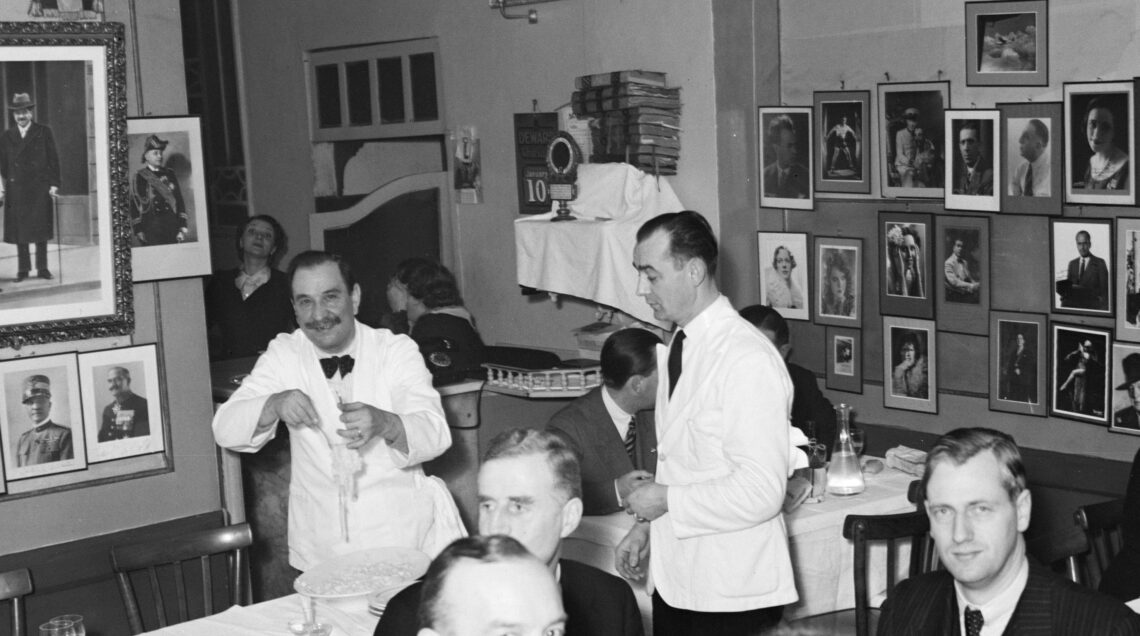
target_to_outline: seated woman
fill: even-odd
[[[254,356],[265,350],[268,344],[277,334],[291,332],[295,327],[289,281],[284,273],[274,268],[277,255],[285,251],[286,237],[279,223],[269,215],[258,215],[248,218],[237,236],[237,250],[241,267],[218,273],[209,279],[205,292],[205,299],[211,358],[217,360]]]
[[[467,377],[480,376],[480,366],[485,359],[483,343],[475,327],[473,318],[464,306],[453,274],[443,265],[424,258],[412,258],[401,262],[389,283],[387,292],[390,308],[396,312],[405,311],[409,335],[417,342],[436,385],[459,381]]]

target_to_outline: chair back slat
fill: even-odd
[[[229,604],[249,604],[247,561],[244,554],[252,543],[252,533],[247,522],[221,528],[199,531],[156,541],[113,547],[111,551],[112,566],[116,574],[132,634],[144,632],[144,623],[130,572],[145,570],[153,599],[158,627],[166,627],[170,622],[166,600],[174,600],[170,605],[178,607],[175,622],[183,622],[195,617],[200,606],[205,617],[214,613],[214,570],[211,564],[212,558],[224,558],[228,572],[223,576],[219,573],[219,583],[228,585]],[[191,602],[188,590],[201,590],[202,603]],[[173,599],[164,599],[172,589],[169,580],[173,579]],[[194,560],[198,560],[198,566],[182,567]],[[200,585],[192,581],[193,577],[200,577]]]
[[[25,615],[24,597],[32,593],[33,589],[30,572],[27,568],[0,573],[0,601],[11,601],[11,610],[12,626],[11,633],[15,636],[25,636]]]
[[[845,538],[853,540],[853,566],[855,597],[856,636],[868,636],[870,632],[870,598],[868,578],[869,543],[874,542],[887,542],[887,593],[891,591],[898,582],[898,550],[905,544],[909,544],[911,551],[909,562],[908,577],[932,570],[936,560],[929,557],[933,550],[933,543],[929,536],[929,520],[924,510],[890,515],[848,515],[845,520],[843,534]]]
[[[1123,545],[1123,534],[1121,525],[1124,513],[1124,499],[1116,499],[1079,507],[1075,513],[1076,524],[1084,531],[1089,550],[1079,561],[1083,561],[1080,567],[1081,573],[1081,583],[1093,589],[1097,589],[1104,572]]]

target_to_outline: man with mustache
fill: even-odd
[[[276,337],[234,394],[215,414],[213,429],[218,445],[240,452],[256,452],[276,435],[278,421],[288,424],[292,458],[288,520],[289,564],[302,571],[345,551],[384,546],[412,547],[433,555],[464,533],[454,503],[440,479],[425,477],[420,464],[441,455],[452,443],[440,400],[416,344],[410,338],[366,326],[354,320],[362,296],[348,263],[335,254],[310,251],[295,256],[289,270],[292,302],[299,329]]]

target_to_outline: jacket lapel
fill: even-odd
[[[1027,636],[1038,635],[1047,636],[1052,633],[1052,598],[1050,581],[1053,575],[1044,572],[1031,561],[1028,579],[1025,588],[1003,633],[1006,636]]]

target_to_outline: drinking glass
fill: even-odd
[[[852,445],[857,455],[862,455],[865,443],[865,433],[863,430],[852,427],[849,432]]]
[[[40,636],[77,636],[74,625],[71,621],[57,619],[53,619],[39,626],[39,632]]]
[[[75,636],[85,636],[86,634],[83,616],[78,614],[67,614],[65,615],[58,616],[52,619],[53,620],[72,621]]]
[[[806,501],[810,503],[817,503],[822,501],[826,491],[827,473],[827,456],[826,445],[816,443],[807,446],[811,484],[811,491]]]

